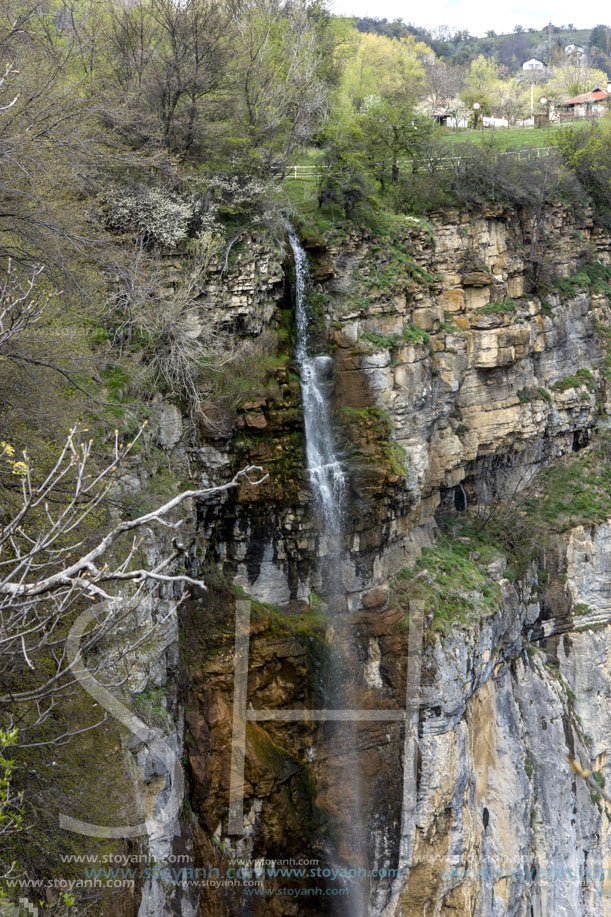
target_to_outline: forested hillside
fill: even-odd
[[[575,29],[572,24],[560,25],[549,23],[548,27],[540,30],[516,25],[511,34],[498,34],[493,30],[488,30],[481,36],[473,36],[466,30],[453,29],[442,25],[432,30],[427,30],[411,24],[407,25],[401,20],[390,21],[376,18],[362,18],[356,20],[355,24],[359,31],[368,32],[398,39],[411,35],[429,44],[437,56],[449,62],[464,64],[469,62],[480,54],[493,58],[512,72],[518,71],[525,60],[535,56],[547,64],[562,60],[567,46],[576,44],[593,57],[597,66],[608,67],[608,57],[611,50],[609,40],[610,31],[608,26],[600,24],[591,29]]]

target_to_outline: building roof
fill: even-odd
[[[526,64],[535,62],[538,63],[543,64],[541,65],[546,66],[545,62],[540,59],[535,57],[532,57],[523,62],[523,66]]]
[[[570,106],[595,102],[603,101],[611,98],[611,93],[606,90],[596,87],[593,91],[579,95],[573,98],[564,101],[558,104],[564,106]]]

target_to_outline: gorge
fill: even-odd
[[[324,317],[334,361],[334,415],[346,464],[346,562],[341,571],[347,606],[357,623],[354,708],[404,709],[410,612],[423,607],[425,622],[416,800],[405,800],[402,721],[359,723],[358,736],[367,866],[372,872],[368,913],[596,914],[603,900],[607,834],[604,802],[568,765],[567,754],[605,771],[608,599],[604,443],[606,292],[578,274],[576,239],[596,246],[599,263],[607,264],[610,239],[559,207],[547,217],[554,230],[547,244],[558,277],[577,278],[543,300],[529,292],[524,251],[530,229],[508,212],[445,216],[429,226],[408,219],[385,235],[354,229],[337,237],[309,241],[315,298]],[[333,781],[316,752],[325,745],[320,721],[247,723],[245,833],[240,839],[225,836],[228,786],[223,766],[232,706],[232,642],[225,611],[236,595],[253,599],[248,702],[258,709],[322,708],[319,690],[333,636],[320,592],[320,531],[311,509],[297,382],[286,362],[275,370],[270,391],[242,404],[231,452],[271,470],[262,488],[240,488],[236,500],[201,508],[198,525],[206,536],[207,558],[223,571],[223,583],[188,616],[189,634],[201,645],[188,662],[187,739],[197,862],[221,866],[235,856],[247,863],[303,858],[322,865],[341,814],[351,810],[354,782]],[[229,320],[278,326],[286,283],[276,255],[260,239],[257,266],[245,250],[224,287],[210,288],[226,304]],[[278,893],[283,880],[267,876],[264,904],[239,889],[202,889],[198,913],[334,913],[332,900]],[[403,273],[384,290],[383,276],[396,268],[395,251],[405,258]],[[582,496],[584,480],[597,490],[594,507]],[[321,885],[321,878],[292,879],[295,888]],[[218,631],[193,636],[211,616]],[[520,543],[525,520],[536,536]],[[337,776],[347,773],[342,760],[331,763]],[[402,824],[402,811],[411,807],[412,823]]]
[[[322,0],[34,0],[6,0],[0,20],[0,428],[0,914],[10,917],[595,917],[611,914],[611,761],[611,230],[611,93],[611,28],[555,27],[494,35],[339,15]]]
[[[584,917],[605,913],[609,848],[606,792],[609,679],[610,448],[607,424],[610,314],[611,237],[584,214],[555,203],[545,212],[548,283],[538,287],[532,276],[532,221],[527,212],[501,206],[433,214],[430,220],[388,215],[371,225],[342,222],[322,232],[305,223],[278,238],[263,229],[246,237],[228,266],[213,263],[200,290],[202,323],[210,310],[223,317],[224,333],[259,347],[233,401],[219,399],[213,422],[197,426],[168,398],[155,401],[153,458],[135,454],[117,484],[129,496],[155,484],[168,471],[192,488],[227,483],[246,465],[261,468],[265,479],[191,499],[180,512],[182,561],[193,585],[184,594],[169,586],[139,610],[129,685],[132,704],[183,766],[185,785],[180,817],[163,820],[175,778],[137,735],[94,746],[119,800],[102,799],[110,824],[148,821],[149,837],[99,848],[99,856],[144,856],[129,890],[110,893],[102,912],[141,917],[310,914],[353,915],[467,914]],[[237,829],[229,820],[237,685],[237,612],[248,605],[241,823]],[[89,797],[76,796],[70,814],[89,823],[97,791],[92,783]],[[165,551],[163,531],[147,534],[146,550],[154,567]],[[89,851],[90,839],[75,836],[73,850]],[[573,769],[567,756],[596,777],[585,778]],[[140,642],[151,623],[155,640]]]

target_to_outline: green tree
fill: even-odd
[[[421,96],[426,82],[426,64],[434,61],[434,53],[425,43],[416,41],[412,36],[396,40],[377,35],[364,34],[360,37],[353,56],[346,64],[341,86],[344,101],[353,111],[359,111],[365,104],[384,99],[405,99],[414,104]]]
[[[465,81],[465,86],[461,96],[467,107],[473,110],[474,103],[479,103],[481,109],[474,111],[474,125],[477,127],[480,110],[482,114],[488,113],[492,110],[494,97],[500,81],[498,67],[494,60],[480,55],[472,61]]]
[[[383,191],[389,183],[396,184],[399,176],[399,160],[402,156],[412,160],[428,141],[433,131],[433,123],[431,119],[416,112],[409,101],[393,103],[389,101],[382,101],[364,110],[359,119],[359,123],[365,152],[371,171],[380,183]]]
[[[15,766],[15,761],[6,754],[17,742],[18,732],[15,728],[7,730],[0,727],[0,838],[4,841],[3,845],[6,849],[6,842],[14,835],[23,829],[23,816],[22,795],[14,791],[12,779]],[[7,897],[7,892],[3,886],[5,880],[15,873],[15,861],[0,862],[0,912],[2,907],[2,899]]]
[[[608,54],[611,49],[611,29],[605,25],[600,24],[593,28],[590,37],[590,42],[592,46],[607,54]]]
[[[524,84],[514,78],[503,80],[499,80],[493,90],[492,99],[494,110],[507,119],[509,125],[519,117],[523,116],[528,109],[530,96],[529,90],[525,88]]]
[[[325,147],[322,163],[319,168],[317,193],[319,207],[338,205],[342,207],[346,218],[351,218],[358,206],[367,200],[368,194],[364,157],[354,142],[340,142],[330,139]]]
[[[6,755],[6,750],[17,744],[17,729],[7,730],[0,728],[0,838],[21,829],[23,821],[21,810],[20,799],[15,797],[11,789],[11,777],[15,762]]]
[[[608,152],[611,141],[611,121],[605,117],[601,122],[586,129],[567,128],[559,133],[556,142],[568,167],[576,176],[583,189],[587,192],[595,208],[595,219],[607,227],[611,227],[611,167]]]
[[[546,94],[552,98],[561,101],[593,90],[595,86],[606,87],[607,83],[607,75],[602,71],[592,67],[579,57],[570,58],[554,68],[553,77],[546,86]]]

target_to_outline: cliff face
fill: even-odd
[[[567,767],[567,755],[589,763],[605,776],[609,681],[608,613],[608,524],[576,528],[559,537],[547,548],[561,561],[553,579],[566,600],[541,624],[541,617],[548,595],[540,603],[527,578],[517,585],[500,578],[504,606],[467,634],[460,628],[426,653],[421,724],[419,779],[412,819],[406,828],[405,876],[395,882],[393,905],[386,913],[545,914],[607,914],[608,820],[601,797]],[[550,636],[545,641],[525,642],[542,625]]]
[[[409,482],[421,520],[430,519],[444,491],[459,484],[480,499],[525,482],[521,478],[545,461],[572,448],[573,440],[587,442],[587,431],[596,425],[598,372],[603,357],[594,327],[597,313],[608,308],[605,296],[576,288],[571,294],[550,291],[544,299],[527,293],[529,230],[507,215],[471,218],[451,213],[440,226],[388,235],[386,244],[353,237],[331,251],[334,275],[328,283],[328,305],[341,367],[365,377],[373,400],[392,417],[395,440],[408,451]],[[550,270],[557,276],[576,275],[577,254],[587,247],[591,228],[576,225],[569,215],[561,211],[549,214],[546,256]],[[403,251],[409,256],[404,278],[393,276],[395,256]],[[583,374],[575,387],[568,383],[581,368],[592,372],[592,378]],[[336,291],[350,277],[350,293]],[[354,304],[364,290],[370,291],[355,309]],[[403,281],[407,281],[407,292],[396,293]]]
[[[314,276],[313,301],[324,318],[335,363],[336,426],[349,466],[348,518],[340,577],[356,620],[354,705],[404,710],[410,622],[422,610],[425,624],[416,750],[411,758],[401,722],[360,724],[358,730],[369,866],[381,870],[369,883],[371,914],[592,915],[606,913],[602,874],[609,857],[605,800],[568,768],[568,754],[608,776],[605,758],[611,687],[609,646],[611,507],[586,495],[608,485],[604,455],[591,439],[604,422],[609,287],[579,272],[578,257],[608,264],[610,239],[559,207],[546,214],[542,227],[512,213],[446,214],[431,225],[405,220],[372,231],[355,230],[306,239]],[[198,510],[199,545],[193,563],[212,585],[207,597],[190,600],[183,657],[191,806],[199,863],[225,868],[231,857],[324,859],[326,845],[355,805],[349,787],[335,787],[332,775],[342,773],[341,750],[331,753],[323,723],[249,722],[246,735],[244,833],[230,837],[227,823],[233,694],[234,601],[246,595],[253,599],[248,702],[254,709],[315,708],[332,632],[321,591],[322,549],[305,473],[299,383],[290,361],[290,341],[280,333],[278,359],[266,365],[264,385],[237,405],[232,438],[201,437],[189,460],[203,474],[220,478],[247,462],[263,466],[270,478]],[[259,240],[254,261],[247,247],[235,261],[231,285],[211,284],[235,331],[258,335],[287,327],[288,288],[276,254]],[[199,915],[327,913],[325,901],[301,897],[245,898],[244,886],[220,889],[201,888]],[[533,294],[533,266],[549,278],[545,295]],[[563,471],[552,479],[533,477],[552,463]]]

